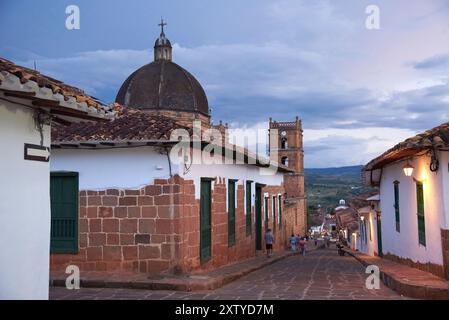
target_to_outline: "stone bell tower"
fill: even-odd
[[[277,150],[277,159],[272,159],[292,169],[296,172],[287,175],[285,180],[286,184],[285,186],[288,198],[304,197],[304,160],[302,124],[297,116],[296,120],[291,122],[281,122],[273,121],[270,117],[269,130],[270,134],[277,134],[277,146],[270,146],[270,154]]]
[[[301,233],[305,232],[307,227],[306,198],[304,184],[304,162],[303,135],[302,124],[300,118],[296,117],[295,121],[285,122],[274,121],[270,117],[269,126],[270,144],[269,148],[270,152],[270,158],[278,163],[288,167],[295,171],[284,175],[285,200],[288,205],[296,205],[297,209],[299,229]]]

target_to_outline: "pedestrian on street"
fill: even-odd
[[[329,247],[330,247],[330,237],[328,233],[325,233],[324,239],[325,241],[326,246]]]
[[[304,236],[299,242],[299,246],[301,255],[305,256],[306,252],[306,242]]]
[[[297,242],[296,238],[294,234],[293,233],[289,239],[289,244],[292,251],[296,251],[297,249]]]
[[[273,235],[271,231],[271,229],[267,229],[265,235],[265,241],[266,245],[267,257],[270,258],[273,251],[273,247],[274,239]]]

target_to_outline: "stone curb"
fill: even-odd
[[[227,274],[213,278],[204,280],[192,279],[191,280],[185,279],[168,278],[159,280],[115,280],[93,279],[80,279],[80,287],[89,288],[121,288],[134,289],[157,290],[165,290],[184,291],[188,292],[192,291],[213,290],[219,288],[248,274],[261,269],[293,255],[299,255],[299,252],[289,252],[277,257],[273,257],[257,265],[238,271],[231,272]],[[50,286],[57,287],[65,287],[65,279],[58,278],[56,279],[50,279]],[[308,252],[316,250],[317,248],[308,250]]]
[[[401,279],[390,272],[380,269],[380,278],[385,285],[389,288],[397,292],[402,295],[409,297],[418,299],[433,300],[449,300],[449,282],[448,284],[448,288],[444,288],[416,283],[412,283],[405,279]],[[362,254],[357,254],[350,251],[346,249],[343,250],[348,254],[353,257],[358,261],[364,266],[366,267],[371,264],[364,260]],[[444,282],[443,278],[441,281]]]

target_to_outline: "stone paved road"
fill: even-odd
[[[400,295],[381,284],[381,288],[377,290],[368,290],[365,286],[365,280],[367,276],[362,265],[350,256],[338,256],[335,249],[324,249],[311,252],[305,257],[295,256],[290,257],[252,273],[214,291],[192,292],[158,291],[127,289],[113,289],[105,288],[101,289],[85,288],[78,290],[68,290],[64,288],[50,288],[50,299],[177,299],[260,299],[343,299],[404,299]]]

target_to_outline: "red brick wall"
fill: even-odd
[[[255,255],[255,210],[252,206],[252,231],[250,235],[246,234],[245,195],[244,184],[237,184],[236,213],[236,245],[228,247],[228,229],[226,204],[227,200],[227,186],[226,179],[218,177],[213,181],[212,200],[212,251],[211,260],[201,266],[199,254],[200,224],[199,199],[195,199],[195,186],[192,181],[176,177],[169,179],[156,179],[153,184],[135,190],[113,189],[98,191],[80,191],[79,244],[79,254],[51,254],[51,270],[63,270],[69,264],[77,264],[83,271],[95,270],[99,271],[122,270],[146,272],[158,272],[169,269],[179,273],[213,268],[250,257]],[[301,211],[299,203],[287,206],[283,205],[281,229],[277,223],[274,250],[286,249],[287,239],[291,232],[303,234],[302,225],[298,216]],[[284,194],[283,186],[268,186],[262,189],[262,194],[269,192],[270,226],[273,230],[273,222],[271,218],[272,195]],[[262,220],[262,244],[264,249],[264,224]],[[262,208],[262,219],[266,216]]]
[[[51,254],[51,266],[53,270],[63,269],[69,264],[77,264],[81,270],[131,270],[145,272],[157,272],[175,266],[176,259],[172,258],[179,252],[179,244],[181,240],[179,226],[179,220],[184,206],[180,205],[183,199],[184,189],[188,189],[193,183],[176,177],[170,180],[156,179],[153,185],[149,185],[136,190],[112,189],[97,191],[80,191],[79,228],[79,254]]]

